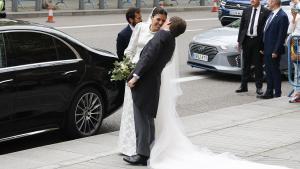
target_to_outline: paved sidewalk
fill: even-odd
[[[261,163],[281,165],[296,169],[300,169],[300,126],[300,104],[288,104],[286,96],[281,98],[259,101],[253,103],[221,109],[182,118],[183,123],[187,134],[193,143],[202,147],[207,147],[217,153],[227,152],[231,152],[243,158]],[[114,132],[76,140],[21,151],[0,156],[0,168],[3,169],[96,169],[122,169],[147,168],[145,167],[134,167],[126,164],[118,153],[117,146],[118,133]]]

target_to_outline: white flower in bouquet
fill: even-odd
[[[130,74],[133,69],[134,69],[135,65],[131,60],[130,57],[125,56],[123,60],[121,61],[115,61],[114,63],[114,67],[112,71],[110,71],[111,77],[111,81],[119,81],[126,80]]]

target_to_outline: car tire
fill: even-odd
[[[92,88],[85,88],[77,93],[72,102],[67,115],[66,120],[66,125],[65,129],[67,135],[72,138],[76,138],[85,137],[93,135],[97,133],[102,123],[104,111],[104,103],[100,93],[96,89]]]

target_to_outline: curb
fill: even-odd
[[[100,9],[98,10],[58,10],[54,11],[54,15],[57,16],[79,16],[98,15],[119,14],[125,14],[127,10],[127,9]],[[43,17],[47,17],[48,15],[48,11],[33,11],[31,12],[7,12],[8,19],[9,18],[15,19],[18,18],[28,18]],[[211,6],[200,6],[198,7],[165,7],[165,10],[166,8],[168,12],[176,12],[195,11],[204,11],[211,10]],[[152,8],[141,8],[142,12],[148,12],[152,11]]]

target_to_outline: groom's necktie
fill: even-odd
[[[250,27],[250,35],[253,35],[253,29],[256,15],[257,10],[258,9],[254,8],[254,12],[253,13],[251,22]]]

